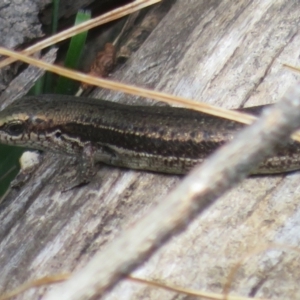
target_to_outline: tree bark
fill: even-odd
[[[282,61],[297,65],[300,49],[299,20],[300,10],[298,1],[220,1],[178,0],[147,40],[122,69],[114,74],[114,79],[140,86],[162,91],[229,108],[235,108],[276,102],[287,88],[297,81],[297,76],[281,66]],[[97,253],[125,229],[133,225],[157,203],[164,200],[165,195],[182,179],[178,176],[172,176],[101,166],[94,180],[87,186],[63,193],[58,190],[56,181],[63,180],[64,174],[69,167],[70,160],[46,154],[41,165],[30,181],[20,190],[11,190],[0,212],[0,263],[1,267],[0,282],[1,291],[11,289],[28,280],[55,273],[79,270]],[[292,174],[249,178],[233,190],[222,197],[202,215],[192,222],[184,233],[175,237],[135,271],[136,276],[174,285],[217,292],[221,291],[228,275],[238,259],[269,243],[276,243],[297,246],[300,240],[298,225],[300,191],[298,187],[300,176],[297,172]],[[270,251],[253,256],[242,266],[233,281],[234,293],[246,296],[292,298],[298,298],[299,259],[293,251]],[[176,299],[177,295],[171,292],[141,285],[125,280],[103,297],[106,299]],[[98,95],[110,100],[141,104],[143,100],[115,93],[102,92]],[[18,299],[43,298],[53,286],[32,290],[20,295]]]

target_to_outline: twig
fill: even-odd
[[[98,295],[102,294],[111,288],[125,275],[131,272],[138,266],[143,263],[160,247],[176,234],[182,232],[195,217],[203,212],[212,204],[216,202],[217,198],[227,191],[247,176],[251,170],[272,153],[275,146],[288,141],[291,133],[300,126],[300,83],[286,94],[283,100],[266,111],[260,119],[251,126],[242,130],[232,142],[218,150],[204,163],[196,168],[184,179],[180,185],[176,188],[150,212],[132,227],[125,231],[118,237],[110,243],[81,270],[76,273],[66,282],[46,296],[46,300],[62,299],[66,300],[93,299]]]

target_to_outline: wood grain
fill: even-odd
[[[285,90],[297,80],[297,76],[281,67],[281,61],[297,65],[299,54],[299,1],[218,1],[178,0],[140,49],[114,77],[118,80],[230,108],[276,102]],[[79,270],[98,252],[124,229],[134,225],[137,220],[164,197],[179,181],[180,177],[118,169],[110,167],[100,167],[95,180],[88,186],[65,193],[58,191],[55,181],[68,167],[68,160],[46,155],[43,163],[27,185],[19,191],[12,190],[0,214],[0,263],[1,267],[0,282],[1,290],[10,289],[28,280],[52,273]],[[295,246],[299,245],[299,173],[282,176],[249,178],[231,192],[224,196],[203,215],[191,223],[187,231],[173,239],[134,273],[138,276],[185,287],[220,292],[231,269],[240,257],[267,243],[278,243]],[[251,258],[239,271],[234,282],[234,293],[262,297],[295,298],[299,296],[298,283],[299,258],[292,252],[271,251]],[[103,299],[174,299],[179,297],[173,293],[124,281]],[[105,92],[101,96],[110,99],[131,103],[140,103],[141,99]],[[37,291],[28,291],[17,299],[32,299],[46,295],[49,288],[41,288]]]

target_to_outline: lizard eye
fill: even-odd
[[[5,127],[5,131],[9,134],[13,136],[17,136],[23,133],[25,129],[24,124],[20,121],[13,121],[15,122],[8,123]]]

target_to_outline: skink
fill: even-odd
[[[182,108],[177,108],[166,106],[131,106],[102,100],[61,95],[45,95],[41,96],[29,96],[18,100],[13,104],[0,112],[0,143],[48,151],[52,151],[77,156],[83,159],[87,164],[99,161],[107,164],[121,167],[176,174],[183,174],[190,170],[194,165],[202,161],[217,148],[233,138],[236,132],[245,126],[239,123]],[[287,145],[277,150],[277,154],[267,160],[257,169],[252,172],[256,174],[267,174],[278,173],[300,169],[300,144],[292,141]],[[258,115],[264,106],[259,106],[242,110],[251,114]]]

